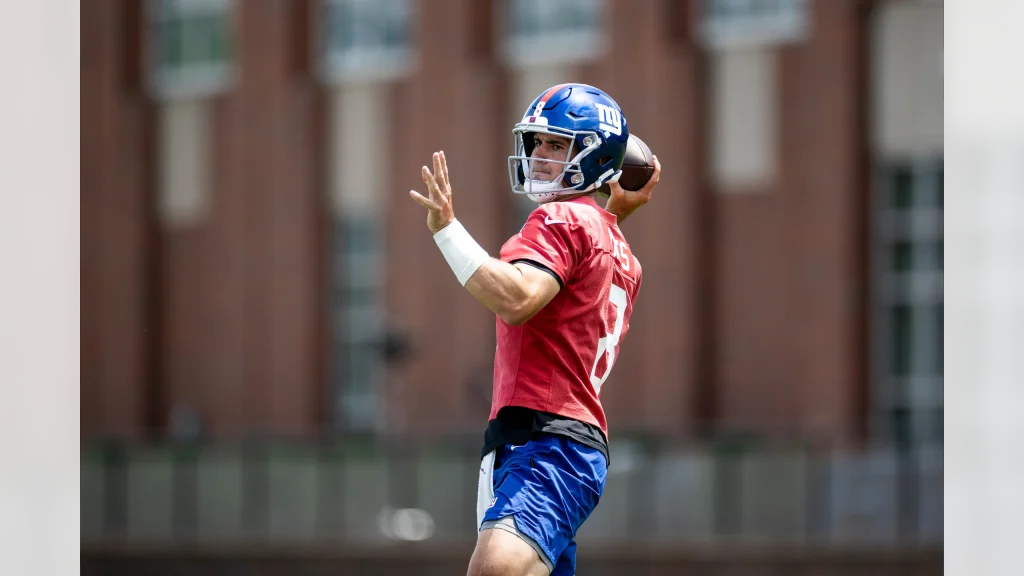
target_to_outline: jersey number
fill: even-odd
[[[599,339],[593,368],[590,377],[591,382],[597,394],[600,394],[600,390],[610,374],[615,360],[615,351],[619,343],[624,321],[624,317],[627,303],[627,295],[625,290],[612,283],[610,287],[609,303],[615,307],[615,323],[612,332]],[[596,373],[600,359],[604,356],[608,357],[603,375],[597,377]]]

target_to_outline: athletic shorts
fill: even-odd
[[[504,529],[517,535],[533,547],[548,566],[554,576],[568,576],[575,573],[576,559],[575,533],[597,506],[605,485],[607,470],[605,457],[600,451],[563,436],[540,433],[524,445],[507,444],[489,453],[482,459],[477,502],[477,522],[479,530],[491,528]]]

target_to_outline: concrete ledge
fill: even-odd
[[[353,574],[457,574],[465,571],[473,546],[472,540],[458,543],[416,543],[380,546],[353,546],[335,542],[323,542],[298,545],[281,545],[268,542],[249,545],[160,545],[97,543],[82,543],[81,564],[83,575],[153,573],[198,576],[238,573],[257,576],[272,576],[297,573],[342,575]],[[725,546],[684,547],[631,542],[597,546],[580,545],[578,573],[599,576],[643,574],[649,576],[708,573],[738,576],[757,576],[767,574],[869,576],[883,575],[938,576],[944,573],[942,548],[898,549]]]

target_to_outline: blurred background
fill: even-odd
[[[494,317],[459,286],[429,236],[423,210],[406,197],[434,150],[446,150],[460,219],[492,255],[536,206],[509,190],[506,159],[512,152],[512,127],[539,92],[561,82],[587,82],[608,91],[623,108],[630,130],[648,143],[664,167],[654,198],[622,227],[645,271],[644,287],[617,365],[602,393],[611,429],[612,466],[603,502],[579,533],[581,574],[941,574],[943,522],[943,1],[929,0],[91,0],[82,7],[81,519],[83,574],[104,574],[119,569],[165,574],[464,574],[473,543],[478,455],[490,403]]]

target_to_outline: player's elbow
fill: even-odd
[[[537,310],[527,301],[518,301],[509,303],[498,312],[498,316],[507,324],[514,326],[520,326],[524,324],[535,315]]]
[[[511,326],[521,326],[525,324],[529,319],[529,317],[523,316],[503,316],[502,319],[505,323]]]
[[[526,323],[531,316],[526,314],[519,310],[504,310],[497,315],[507,324],[513,326],[520,326]]]

